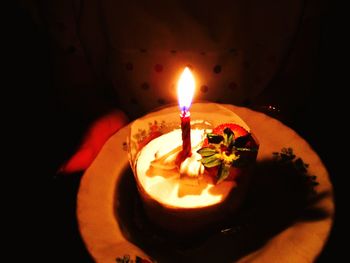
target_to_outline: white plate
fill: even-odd
[[[77,199],[77,215],[81,234],[88,250],[97,263],[115,263],[117,257],[122,258],[127,255],[133,260],[138,256],[144,259],[153,258],[159,262],[232,262],[313,262],[321,251],[328,237],[333,220],[334,208],[332,188],[327,171],[319,157],[303,139],[291,129],[280,122],[263,114],[244,108],[228,105],[224,106],[233,111],[245,121],[257,137],[260,143],[258,159],[258,169],[262,175],[257,180],[250,196],[249,205],[238,222],[232,225],[232,229],[223,233],[217,232],[189,245],[182,245],[150,228],[142,213],[128,161],[126,143],[129,127],[122,128],[107,141],[97,157],[82,178]],[[317,197],[311,206],[305,211],[301,209],[304,205],[304,197],[300,182],[290,175],[270,170],[272,163],[272,152],[278,152],[284,147],[291,147],[296,155],[309,164],[309,173],[318,177]]]

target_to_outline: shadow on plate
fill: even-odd
[[[290,162],[278,162],[273,159],[257,162],[254,178],[243,207],[235,218],[223,223],[214,230],[190,238],[182,239],[176,238],[163,232],[149,222],[143,210],[131,169],[126,169],[117,184],[116,191],[115,216],[121,227],[124,235],[128,240],[138,246],[157,262],[232,262],[262,247],[270,239],[285,229],[300,221],[317,221],[330,216],[315,205],[330,194],[325,192],[317,193],[314,188],[317,184],[314,176],[307,174],[305,170],[301,172]]]

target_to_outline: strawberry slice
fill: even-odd
[[[225,127],[226,128],[230,128],[233,132],[236,138],[247,135],[248,133],[248,131],[242,127],[236,124],[232,123],[223,123],[225,124],[221,124],[214,128],[212,133],[216,134],[220,134],[221,136],[224,132]]]
[[[242,127],[236,124],[232,123],[224,123],[215,127],[212,132],[214,134],[223,135],[224,131],[225,128],[229,128],[233,131],[235,138],[235,139],[239,137],[244,136],[248,134],[248,131]],[[203,145],[201,146],[205,147],[209,145],[207,137],[205,140],[204,138]]]
[[[224,132],[226,128],[229,128],[234,134],[236,148],[258,148],[258,144],[248,131],[239,125],[232,123],[224,123],[219,125],[213,129],[212,134],[220,135],[224,136],[225,133],[227,137],[227,132],[228,131]],[[205,163],[207,174],[212,177],[219,182],[222,180],[236,181],[245,171],[244,167],[240,166],[233,166],[229,168],[229,174],[225,174],[224,170],[219,171],[221,165],[216,165],[212,167],[208,165],[210,161],[208,158],[212,158],[210,157],[210,150],[208,154],[206,150],[201,152],[203,159],[201,160],[207,159]],[[257,158],[257,151],[242,151],[238,154],[240,159],[237,161],[244,160],[250,162]],[[203,141],[202,149],[210,145],[207,138]],[[222,142],[220,147],[221,151],[226,151],[222,149],[229,146],[224,144],[226,142]],[[230,149],[225,153],[230,155]],[[242,162],[241,165],[246,166]],[[236,165],[240,165],[238,162]],[[223,177],[225,179],[219,179]],[[219,156],[215,158],[220,158]]]

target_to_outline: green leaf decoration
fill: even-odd
[[[237,138],[235,142],[235,147],[239,148],[240,147],[244,147],[251,138],[251,136],[249,133],[248,135],[242,136]]]
[[[218,184],[224,180],[229,176],[230,172],[230,170],[231,164],[230,164],[223,162],[220,167],[218,172],[217,179],[217,184]]]
[[[219,152],[215,149],[209,147],[205,147],[200,149],[196,152],[199,153],[202,157],[206,157],[211,156]]]
[[[248,142],[252,139],[251,134],[250,134],[236,138],[234,132],[230,128],[226,127],[223,132],[223,135],[220,135],[211,133],[207,135],[209,146],[203,147],[197,151],[202,157],[201,162],[206,168],[210,168],[220,166],[218,171],[217,178],[217,183],[219,183],[226,179],[229,176],[231,167],[243,167],[247,165],[251,162],[251,158],[247,155],[242,153],[242,159],[240,152],[256,152],[258,149],[255,147],[250,148],[246,146]],[[284,154],[287,155],[291,151],[288,149],[286,149]]]
[[[208,142],[211,143],[217,144],[223,141],[224,140],[223,136],[215,134],[207,134]]]
[[[232,148],[235,142],[234,134],[230,128],[225,128],[223,132],[224,132],[224,141],[225,147],[226,145],[229,149],[233,149]]]
[[[217,155],[217,154],[209,156],[208,156],[201,159],[202,164],[204,164],[204,165],[208,163],[212,162],[218,159],[219,159]]]
[[[203,164],[205,167],[210,168],[215,167],[219,165],[221,165],[222,161],[223,160],[217,159],[216,159],[212,161],[204,164],[203,162]]]

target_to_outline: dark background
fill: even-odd
[[[52,65],[49,36],[35,25],[30,16],[25,10],[16,5],[11,10],[11,17],[8,23],[11,61],[8,67],[11,72],[11,80],[14,103],[9,110],[20,123],[19,127],[13,125],[13,133],[25,146],[19,158],[21,164],[12,169],[19,170],[18,182],[27,182],[24,200],[20,201],[21,221],[29,232],[24,239],[17,237],[26,247],[30,247],[30,254],[24,253],[26,258],[33,259],[37,262],[92,262],[82,242],[76,225],[75,208],[77,190],[82,172],[66,176],[55,176],[58,168],[75,150],[88,126],[96,116],[85,116],[65,108],[55,97],[52,80]],[[333,262],[342,252],[339,234],[346,231],[342,228],[343,209],[340,201],[344,198],[341,186],[345,184],[344,180],[346,175],[341,170],[342,158],[340,154],[344,138],[341,129],[336,129],[330,121],[340,115],[340,103],[343,93],[339,67],[343,56],[343,50],[339,46],[341,33],[339,33],[340,21],[335,5],[330,5],[323,20],[318,77],[313,97],[302,111],[282,120],[294,129],[311,144],[324,162],[329,172],[335,190],[336,208],[335,224],[332,230],[330,238],[318,262]],[[23,131],[27,135],[23,139]]]

